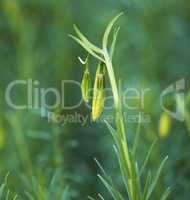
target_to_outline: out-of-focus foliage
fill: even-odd
[[[16,193],[19,199],[84,199],[88,196],[96,196],[97,192],[105,194],[105,199],[109,199],[109,194],[106,198],[106,191],[97,177],[99,169],[93,158],[98,160],[120,187],[121,181],[118,171],[117,161],[112,146],[113,142],[104,123],[92,123],[88,120],[86,124],[76,123],[67,123],[62,126],[54,122],[49,122],[46,117],[42,118],[40,114],[40,110],[34,109],[19,111],[10,108],[5,100],[5,91],[8,84],[12,81],[18,79],[31,79],[40,81],[38,87],[45,88],[54,87],[61,91],[61,80],[72,80],[81,81],[84,68],[77,59],[78,55],[85,59],[86,53],[67,36],[73,32],[73,24],[79,25],[82,32],[86,33],[94,43],[100,44],[99,39],[110,19],[121,11],[125,12],[120,24],[121,28],[117,41],[114,58],[114,68],[118,77],[122,78],[122,91],[128,88],[151,89],[145,96],[145,106],[142,111],[151,117],[150,123],[143,123],[140,133],[140,143],[137,150],[138,160],[143,161],[150,145],[159,135],[159,120],[163,111],[160,106],[160,95],[165,88],[179,80],[184,78],[186,85],[184,92],[186,101],[185,121],[181,122],[172,118],[172,124],[169,136],[165,139],[160,139],[153,152],[147,167],[155,169],[159,164],[163,157],[170,156],[164,171],[160,184],[157,188],[154,199],[158,199],[163,188],[170,185],[173,189],[170,199],[188,200],[190,193],[190,163],[189,159],[190,149],[190,133],[189,129],[190,119],[189,115],[190,73],[189,67],[190,63],[189,49],[190,45],[190,4],[184,0],[157,0],[153,1],[127,0],[81,1],[67,0],[0,0],[0,7],[0,90],[0,109],[1,113],[0,122],[0,170],[1,184],[9,171],[7,186],[13,199]],[[64,100],[68,106],[80,101],[81,96],[80,88],[67,86],[64,91]],[[84,103],[72,110],[62,110],[57,112],[65,115],[78,113],[86,116],[90,116],[90,111]],[[25,103],[27,99],[26,89],[22,88],[13,92],[14,100],[19,104]],[[127,133],[132,144],[138,124],[127,121]],[[130,105],[139,105],[137,101],[131,100]],[[90,68],[94,70],[93,65],[98,65],[92,61]],[[137,111],[125,110],[129,114]],[[121,184],[120,190],[122,194],[124,190]],[[49,101],[53,103],[54,99],[50,97]],[[105,115],[110,112],[105,111]]]

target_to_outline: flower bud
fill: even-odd
[[[93,121],[95,121],[100,117],[102,113],[104,108],[105,98],[105,65],[102,63],[100,63],[96,72],[96,74],[94,86],[94,90],[92,106],[92,117]]]
[[[164,112],[161,116],[159,124],[159,134],[161,138],[167,138],[169,136],[171,127],[171,118],[168,114]]]
[[[85,102],[89,102],[91,95],[91,91],[92,85],[90,73],[88,68],[86,68],[84,72],[83,78],[82,81],[81,90],[82,88],[82,96]]]
[[[84,72],[81,85],[82,95],[83,98],[85,102],[89,102],[91,96],[91,92],[92,84],[91,77],[88,64],[88,60],[89,56],[87,56],[86,61],[82,63],[86,65],[85,67],[86,67],[85,71]]]

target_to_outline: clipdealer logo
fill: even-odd
[[[175,82],[176,83],[169,85],[166,89],[165,88],[161,94],[160,99],[160,103],[161,107],[163,110],[164,111],[172,117],[180,121],[184,121],[185,119],[185,95],[184,91],[185,87],[185,79],[182,79]],[[174,97],[176,107],[174,111],[170,110],[169,109],[165,107],[164,103],[164,99],[169,95],[171,95],[171,93]]]
[[[78,90],[81,90],[81,83],[74,80],[65,80],[61,81],[61,90],[54,88],[44,88],[40,86],[40,82],[36,80],[29,79],[27,80],[15,80],[9,83],[6,88],[5,93],[5,100],[9,107],[15,110],[40,110],[41,117],[47,117],[48,119],[53,116],[53,110],[59,107],[65,110],[73,110],[77,108],[82,105],[83,101],[82,94],[76,101],[73,105],[66,105],[65,98],[65,93],[66,87],[74,87]],[[161,109],[167,113],[172,117],[180,121],[184,121],[185,103],[185,95],[184,91],[185,87],[185,79],[181,79],[170,85],[164,89],[160,96],[160,103]],[[119,87],[122,103],[125,110],[138,111],[138,114],[140,114],[140,110],[143,111],[145,110],[146,101],[145,98],[147,94],[151,92],[151,88],[141,88],[139,89],[135,88],[131,88],[123,89],[121,81],[119,81]],[[16,104],[14,98],[13,92],[17,91],[19,88],[24,89],[26,96],[26,104]],[[105,88],[107,94],[106,97],[107,105],[105,106],[105,110],[110,110],[114,108],[112,92],[110,88]],[[176,101],[176,108],[174,111],[167,108],[164,104],[165,97],[166,99],[171,93],[174,98],[175,103]],[[53,102],[51,105],[48,101],[49,97],[53,97]],[[91,108],[91,104],[85,103],[88,108]],[[131,102],[139,102],[135,104]],[[143,115],[147,115],[144,112]]]

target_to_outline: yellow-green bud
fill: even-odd
[[[94,86],[94,90],[92,106],[92,117],[93,121],[96,121],[101,115],[103,111],[105,102],[105,65],[102,63],[100,63],[96,72],[96,74]]]
[[[165,111],[161,116],[159,124],[159,134],[161,138],[167,138],[169,136],[171,127],[171,118]]]
[[[79,56],[79,60],[84,66],[85,64],[85,69],[82,80],[81,87],[82,92],[82,96],[85,102],[89,102],[90,98],[91,98],[91,94],[92,84],[91,77],[89,69],[89,55],[87,55],[87,57],[85,61],[83,61]]]
[[[82,96],[85,102],[89,102],[91,96],[91,92],[92,84],[90,73],[88,68],[86,68],[84,72],[81,86],[82,92]]]

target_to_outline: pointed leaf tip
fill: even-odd
[[[119,13],[118,15],[114,17],[108,25],[105,31],[103,38],[103,48],[104,50],[107,49],[107,46],[109,35],[113,26],[118,19],[125,13],[123,12]]]

